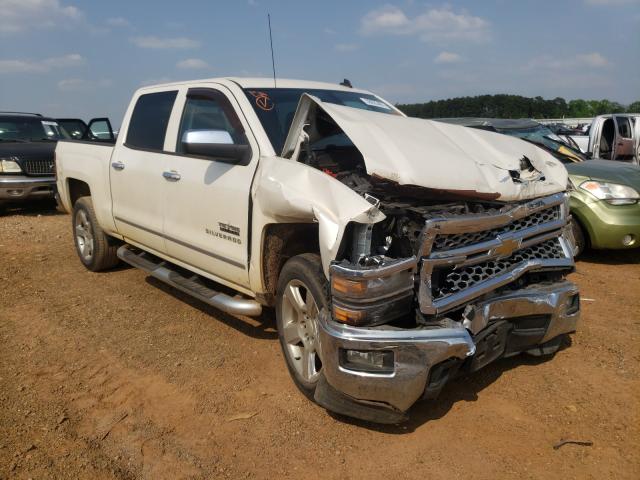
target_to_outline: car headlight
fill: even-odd
[[[588,180],[580,184],[580,188],[588,192],[600,200],[604,200],[613,205],[623,205],[634,204],[640,199],[640,195],[634,188],[624,185],[612,183]]]
[[[20,173],[23,171],[17,161],[19,159],[16,157],[5,157],[0,159],[0,173]]]

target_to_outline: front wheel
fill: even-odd
[[[297,387],[309,398],[313,399],[316,386],[322,374],[322,360],[319,345],[318,318],[321,310],[329,308],[328,283],[323,273],[320,258],[317,254],[302,254],[293,257],[286,262],[279,276],[276,299],[276,320],[280,342],[289,372]]]
[[[584,231],[575,218],[572,218],[571,222],[572,230],[576,246],[574,254],[575,257],[579,256],[585,250],[586,246],[586,239]]]

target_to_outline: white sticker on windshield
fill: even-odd
[[[378,100],[360,97],[360,100],[366,104],[370,106],[371,106],[388,110],[392,110],[391,109],[388,105],[383,102]]]
[[[46,121],[44,120],[40,122],[44,125],[46,125],[53,126],[58,127],[58,126],[57,122],[51,121]]]

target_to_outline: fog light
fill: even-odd
[[[11,196],[21,196],[23,192],[23,190],[15,189],[11,189],[13,190],[8,190],[7,194],[8,193]]]
[[[365,372],[376,373],[393,373],[394,367],[394,356],[393,351],[383,350],[385,351],[364,351],[358,350],[340,349],[340,365],[346,369]]]
[[[622,242],[624,246],[630,246],[634,245],[636,240],[634,235],[633,234],[629,234],[624,236]]]

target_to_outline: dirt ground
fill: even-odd
[[[640,335],[640,253],[591,253],[579,262],[572,279],[581,286],[583,317],[570,345],[546,361],[522,357],[500,361],[478,373],[451,383],[437,401],[414,406],[409,423],[398,427],[381,427],[334,417],[299,394],[290,380],[281,355],[271,312],[257,320],[228,316],[146,277],[143,272],[124,267],[105,273],[88,273],[77,259],[71,239],[70,217],[47,209],[29,208],[0,215],[0,478],[70,478],[75,479],[182,478],[469,479],[521,478],[604,479],[640,478]],[[566,445],[556,451],[551,447],[562,439],[594,442],[592,446]]]

